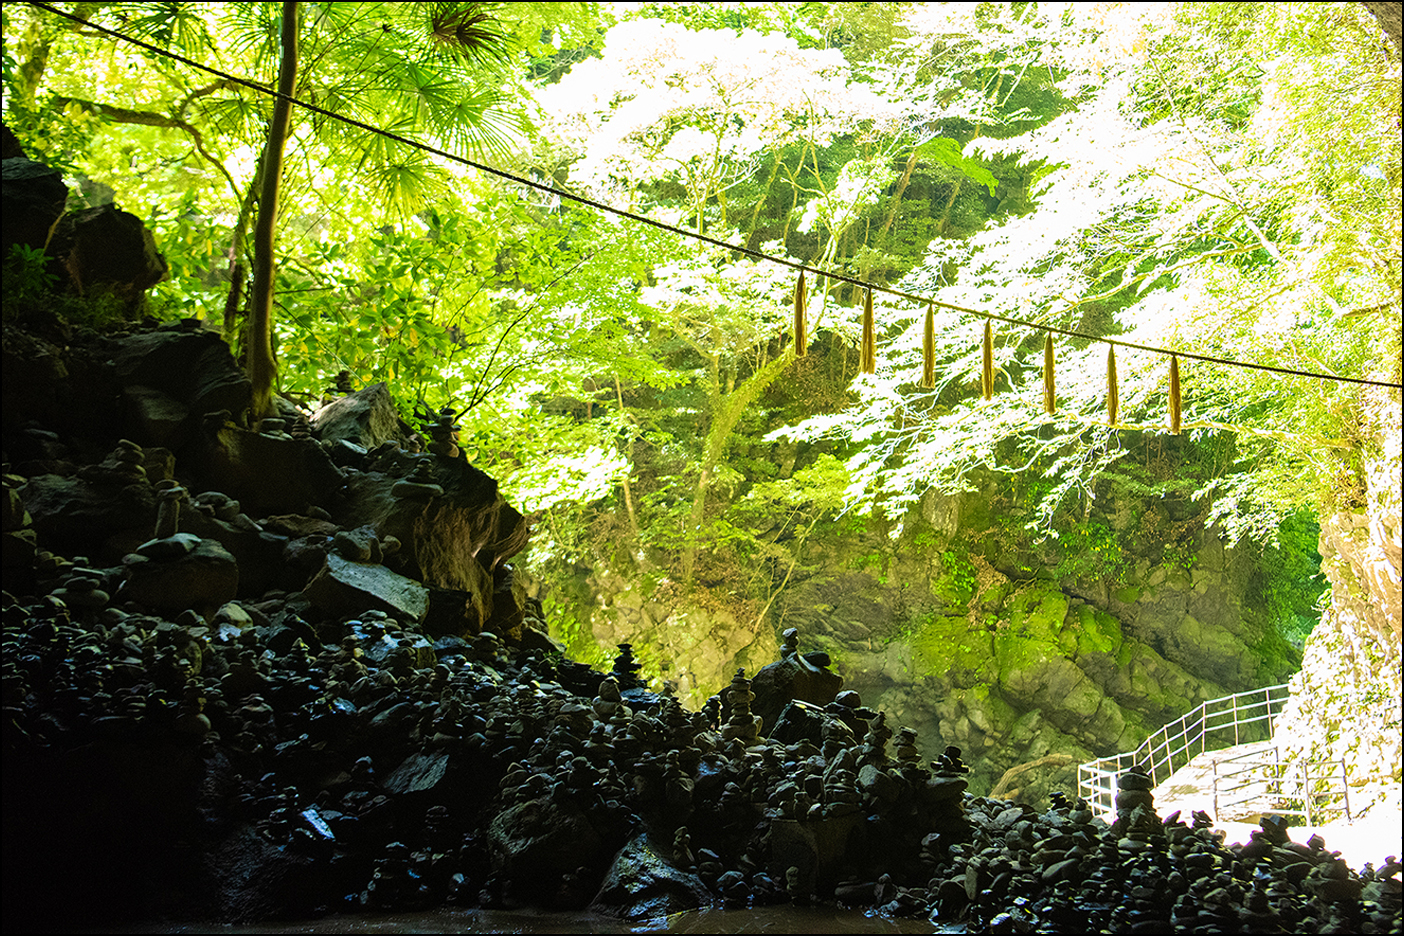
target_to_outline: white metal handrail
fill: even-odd
[[[1262,729],[1253,726],[1266,722],[1265,738],[1273,737],[1274,723],[1289,695],[1287,684],[1278,684],[1207,701],[1154,732],[1133,751],[1098,759],[1079,765],[1078,794],[1088,801],[1094,811],[1106,818],[1114,816],[1115,781],[1118,774],[1138,765],[1158,785],[1200,753],[1264,738]]]
[[[1231,809],[1252,803],[1258,813],[1302,812],[1309,826],[1314,825],[1317,812],[1325,808],[1316,803],[1319,798],[1330,800],[1340,797],[1348,821],[1353,819],[1349,801],[1348,769],[1344,759],[1296,762],[1288,768],[1281,764],[1277,746],[1267,750],[1248,752],[1213,764],[1213,801],[1216,818]],[[1226,798],[1243,790],[1247,793],[1235,799]],[[1235,770],[1220,770],[1228,764],[1237,765]]]

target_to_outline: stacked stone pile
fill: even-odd
[[[561,657],[516,597],[509,560],[526,542],[526,523],[445,433],[419,454],[376,384],[305,424],[293,413],[256,426],[242,414],[237,369],[209,349],[198,322],[51,345],[53,386],[6,389],[0,695],[4,707],[6,920],[14,927],[157,917],[230,921],[440,905],[587,907],[638,920],[705,905],[834,902],[1002,931],[1397,931],[1400,925],[1399,864],[1352,871],[1320,842],[1295,847],[1272,822],[1245,847],[1229,850],[1204,825],[1157,817],[1146,776],[1122,776],[1112,827],[1064,799],[1045,812],[969,795],[959,749],[924,763],[912,728],[891,726],[789,633],[780,660],[749,677],[743,671],[698,713],[644,688],[627,644],[607,675]]]
[[[440,905],[597,907],[636,918],[718,903],[832,902],[1010,931],[1392,932],[1400,925],[1399,864],[1352,871],[1318,839],[1299,847],[1273,818],[1245,845],[1227,849],[1204,817],[1159,819],[1142,795],[1123,796],[1116,824],[1105,825],[1082,803],[1058,797],[1049,811],[966,795],[959,750],[924,766],[906,729],[892,745],[880,714],[860,742],[834,717],[828,734],[791,743],[734,736],[669,698],[632,688],[556,656],[488,640],[436,649],[415,629],[377,612],[347,622],[348,636],[328,647],[308,628],[252,624],[232,604],[212,620],[74,608],[51,595],[5,598],[3,687],[6,723],[7,873],[37,900],[82,892],[95,913],[232,919]],[[1142,774],[1123,775],[1121,794],[1145,794]]]

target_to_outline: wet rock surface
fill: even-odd
[[[1247,844],[1226,849],[1205,820],[1157,816],[1149,778],[1132,771],[1120,778],[1115,824],[1097,821],[1085,803],[1057,795],[1048,810],[968,795],[969,768],[957,747],[924,761],[915,731],[869,708],[792,632],[774,665],[750,676],[743,670],[699,712],[643,688],[627,643],[609,673],[596,672],[557,653],[512,580],[510,558],[527,543],[528,525],[487,476],[469,465],[442,416],[423,454],[389,438],[371,447],[317,436],[318,419],[247,426],[225,408],[199,413],[207,380],[189,376],[162,385],[195,422],[161,435],[175,447],[155,452],[149,410],[115,411],[99,433],[9,400],[4,427],[3,769],[7,926],[19,929],[144,919],[245,921],[444,907],[586,909],[640,921],[692,907],[843,906],[997,932],[1395,932],[1401,927],[1399,863],[1352,870],[1322,842],[1297,847],[1273,819]],[[78,335],[57,357],[75,361],[120,339]],[[113,369],[91,386],[120,387],[124,378]],[[80,395],[74,386],[36,401]]]

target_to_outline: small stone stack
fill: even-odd
[[[180,503],[185,496],[185,490],[172,480],[162,480],[156,484],[158,504],[158,513],[153,535],[156,540],[174,536],[178,531]]]
[[[597,696],[591,705],[592,709],[599,721],[622,730],[627,727],[628,719],[633,713],[624,702],[616,679],[608,677],[600,682]]]
[[[762,727],[762,718],[751,713],[751,703],[756,696],[750,689],[750,681],[744,676],[744,668],[740,668],[733,678],[728,693],[728,699],[730,706],[730,716],[727,724],[723,726],[721,732],[723,741],[727,742],[738,741],[744,747],[750,747],[758,743]]]
[[[781,651],[781,659],[788,659],[798,655],[798,632],[797,628],[787,628],[782,635],[784,641]]]
[[[1119,776],[1117,782],[1118,793],[1115,798],[1116,819],[1112,826],[1113,831],[1133,841],[1144,842],[1150,835],[1161,831],[1161,823],[1154,810],[1153,779],[1139,767],[1134,767]]]
[[[145,455],[141,447],[128,439],[120,439],[112,452],[102,463],[85,467],[79,470],[78,476],[83,479],[98,484],[122,487],[134,484],[145,484],[148,480],[144,465]]]
[[[929,811],[928,826],[945,848],[955,843],[969,841],[971,833],[970,824],[966,814],[964,796],[968,783],[966,779],[970,769],[962,762],[960,749],[954,746],[947,746],[943,754],[930,763],[935,774],[925,781],[924,803]],[[907,751],[915,749],[915,732],[905,728],[899,734],[896,744],[898,763],[909,764]],[[912,770],[916,768],[908,767],[903,771]]]
[[[260,434],[275,438],[287,440],[293,438],[287,433],[288,421],[280,417],[266,417],[259,422],[258,430]]]
[[[100,610],[110,602],[110,594],[99,586],[103,584],[97,576],[89,571],[76,569],[63,578],[60,585],[50,592],[51,597],[61,600],[66,607],[77,613]]]
[[[428,451],[433,454],[452,458],[456,458],[460,451],[457,444],[461,435],[454,421],[456,411],[451,407],[445,406],[439,413],[434,422],[425,427],[431,438]]]
[[[888,762],[888,756],[886,747],[893,734],[892,730],[886,726],[886,712],[879,712],[876,717],[869,721],[860,762],[862,766],[871,765],[882,767]],[[914,738],[915,733],[904,727],[903,734],[910,732]]]
[[[634,656],[631,644],[627,643],[622,643],[616,646],[619,651],[614,660],[611,673],[621,688],[625,690],[643,688],[645,684],[638,676],[641,666]]]

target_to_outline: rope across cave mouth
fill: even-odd
[[[36,0],[27,0],[29,5],[77,23],[161,56],[270,97],[281,99],[310,112],[491,175],[530,188],[601,211],[638,222],[761,261],[777,264],[791,269],[912,302],[937,307],[1044,333],[1207,363],[1341,383],[1404,389],[1404,383],[1353,377],[1255,363],[1138,343],[993,313],[941,301],[764,252],[679,227],[503,170],[334,112],[153,45]]]

